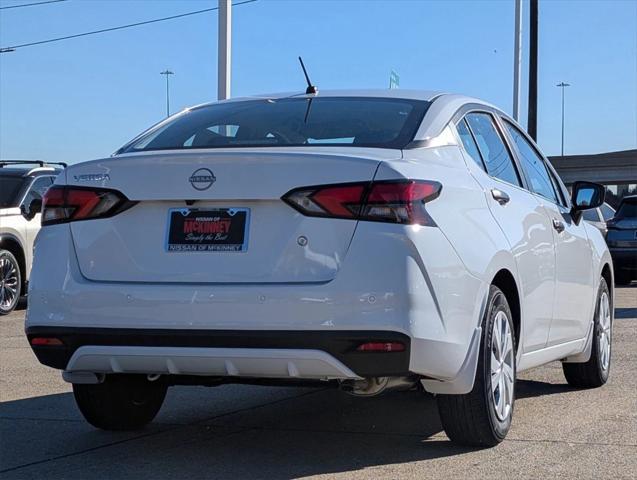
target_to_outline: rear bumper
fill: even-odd
[[[133,346],[153,346],[149,341],[158,342],[154,346],[182,348],[226,348],[303,349],[326,352],[358,375],[389,375],[411,373],[443,380],[455,379],[466,360],[473,335],[484,308],[488,284],[470,274],[440,229],[367,222],[359,224],[347,254],[335,279],[326,283],[252,284],[223,283],[209,284],[168,283],[98,282],[87,280],[80,272],[68,226],[63,224],[42,228],[37,237],[35,265],[31,276],[26,324],[27,333],[59,333],[58,328],[72,333],[65,342],[71,348],[90,345]],[[356,341],[392,340],[396,334],[407,347],[404,354],[391,353],[388,361],[377,352],[372,366],[365,365],[364,356],[350,351]],[[65,369],[72,352],[49,354],[62,356],[53,364],[36,351],[43,363]],[[98,334],[99,339],[84,336]]]
[[[162,330],[91,328],[33,327],[26,331],[29,341],[35,337],[56,338],[62,341],[62,346],[32,346],[39,361],[48,366],[69,371],[86,371],[96,373],[128,373],[206,375],[281,378],[291,377],[325,379],[407,375],[409,371],[410,338],[398,332],[378,331],[303,331]],[[361,352],[356,350],[359,345],[368,342],[401,342],[405,347],[404,351],[386,352]]]

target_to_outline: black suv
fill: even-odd
[[[607,222],[608,233],[606,239],[613,260],[614,266],[615,280],[618,285],[628,285],[633,280],[637,279],[637,195],[631,195],[623,198],[613,218]]]

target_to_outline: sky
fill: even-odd
[[[305,89],[305,82],[296,57],[302,55],[313,81],[320,89],[351,88],[387,88],[391,69],[400,75],[400,88],[435,90],[466,94],[486,100],[512,113],[514,0],[483,1],[367,0],[259,0],[233,8],[232,96]],[[159,23],[0,53],[0,158],[76,162],[108,156],[127,141],[165,116],[165,78],[158,73],[168,68],[176,73],[171,78],[171,111],[216,99],[217,11]],[[581,154],[637,148],[637,0],[540,0],[539,39],[538,143],[547,155],[560,154],[561,93],[555,84],[565,80],[573,86],[566,88],[565,154]],[[0,48],[163,17],[216,6],[218,0],[69,0],[37,6],[0,10]],[[528,0],[523,0],[523,68],[521,122],[526,127],[528,58]],[[38,0],[0,0],[0,7],[31,3]]]

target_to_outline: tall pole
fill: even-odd
[[[562,88],[561,89],[561,146],[561,156],[564,157],[564,136],[565,114],[565,88],[570,86],[570,84],[563,82],[561,82],[555,86]]]
[[[530,0],[530,42],[529,49],[530,53],[529,66],[529,83],[528,106],[528,119],[527,130],[532,139],[537,141],[537,93],[538,85],[537,86],[538,75],[538,0]]]
[[[230,97],[231,93],[231,37],[232,33],[231,29],[232,17],[231,9],[232,5],[230,0],[218,0],[219,9],[218,22],[218,94],[217,96],[218,100],[224,100]]]
[[[159,74],[164,75],[165,75],[166,79],[166,117],[170,116],[170,112],[169,93],[169,75],[173,75],[175,73],[167,69]]]
[[[515,26],[514,49],[514,64],[513,87],[513,118],[519,122],[520,85],[520,80],[522,64],[521,61],[522,35],[522,0],[515,0]]]

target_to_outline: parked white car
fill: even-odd
[[[156,417],[169,385],[186,384],[337,382],[352,394],[373,395],[387,389],[421,387],[437,396],[442,423],[451,441],[488,447],[503,440],[512,422],[517,372],[561,359],[567,381],[577,387],[599,387],[607,381],[610,367],[613,293],[612,261],[600,231],[581,220],[581,211],[601,205],[605,190],[598,184],[575,183],[572,200],[553,168],[522,129],[502,111],[482,101],[458,95],[399,90],[342,91],[243,98],[189,108],[156,125],[107,158],[70,166],[46,195],[31,284],[25,332],[41,363],[63,370],[63,379],[72,383],[78,406],[90,424],[103,429],[137,429]]]
[[[33,242],[40,228],[40,211],[44,192],[49,188],[60,171],[58,164],[49,164],[39,161],[22,161],[0,160],[0,316],[7,315],[15,309],[22,295],[26,293],[32,261]]]

